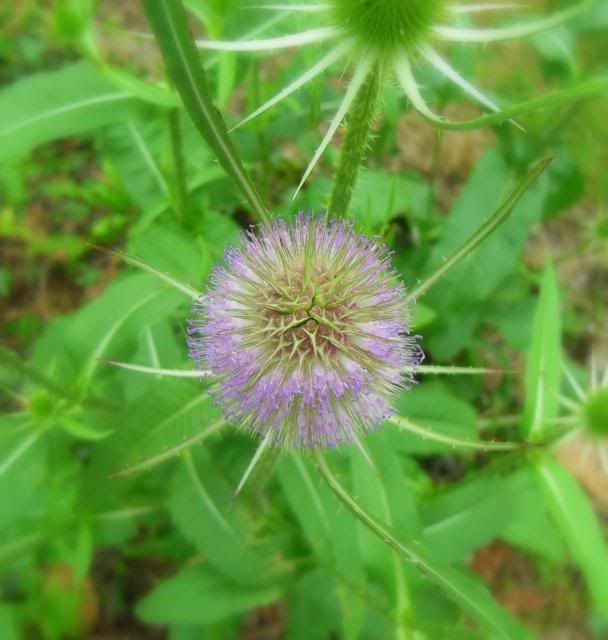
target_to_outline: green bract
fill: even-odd
[[[414,51],[417,46],[429,38],[432,25],[442,18],[446,4],[445,0],[334,0],[331,10],[335,24],[340,25],[345,32],[350,34],[361,48],[371,49],[376,53],[388,55],[400,50]]]
[[[608,436],[608,388],[601,388],[590,395],[583,407],[584,423],[587,429],[594,434],[600,436]]]

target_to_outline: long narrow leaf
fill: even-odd
[[[469,440],[444,434],[415,423],[405,417],[397,415],[387,419],[388,422],[396,426],[401,430],[410,432],[422,438],[436,441],[457,448],[487,451],[510,451],[530,446],[526,443],[504,442],[491,441]]]
[[[422,112],[422,116],[432,122],[433,126],[448,130],[471,130],[501,124],[511,120],[515,117],[527,115],[541,110],[558,108],[565,105],[572,104],[578,101],[599,96],[604,96],[608,94],[608,77],[599,77],[578,84],[572,87],[560,90],[507,107],[501,108],[500,112],[486,114],[476,118],[464,121],[453,121],[443,118],[430,118]]]
[[[180,95],[189,114],[201,135],[213,150],[223,168],[232,177],[256,215],[261,221],[268,221],[269,214],[256,189],[242,164],[237,152],[230,139],[223,119],[213,104],[207,79],[188,28],[187,19],[181,0],[143,0],[144,8],[167,67],[168,74]]]
[[[558,285],[553,267],[548,263],[545,270],[540,298],[534,319],[532,341],[528,354],[526,369],[526,402],[524,407],[522,423],[525,437],[534,441],[542,439],[548,427],[558,416],[561,373],[561,327]]]
[[[224,429],[227,425],[223,418],[209,425],[206,429],[202,430],[188,438],[156,454],[143,459],[136,463],[115,473],[112,477],[123,477],[144,471],[148,471],[160,464],[168,460],[176,457],[190,450],[194,445],[199,444]]]
[[[576,481],[561,465],[547,458],[537,463],[535,470],[546,498],[546,503],[549,511],[558,525],[572,555],[581,569],[592,597],[596,613],[604,617],[608,617],[608,546],[604,540],[600,524],[594,512],[590,501]]]
[[[140,259],[120,251],[109,251],[110,254],[119,257],[127,263],[136,268],[149,273],[169,284],[169,285],[185,294],[194,300],[199,300],[201,293],[189,285],[178,280],[172,276],[155,268],[151,265]]]
[[[551,157],[537,162],[528,172],[516,187],[470,237],[430,275],[415,287],[408,295],[408,300],[414,300],[425,294],[428,290],[464,258],[482,243],[488,236],[507,220],[517,204],[551,162]]]

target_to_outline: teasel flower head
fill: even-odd
[[[600,467],[608,478],[608,364],[601,370],[592,358],[589,376],[590,381],[587,388],[580,384],[568,368],[564,368],[565,374],[572,392],[571,396],[560,395],[560,402],[567,415],[557,420],[571,430],[565,440],[566,444],[570,436],[577,436],[581,444],[582,463],[586,462],[588,457],[592,455],[596,457]]]
[[[379,241],[356,232],[349,221],[300,214],[292,221],[278,218],[260,228],[257,234],[251,229],[243,235],[238,245],[227,249],[224,264],[213,270],[210,287],[195,306],[195,316],[190,325],[190,350],[192,358],[219,379],[214,395],[228,419],[269,439],[272,445],[290,447],[334,446],[378,427],[393,412],[392,405],[396,395],[413,381],[412,376],[422,356],[415,337],[409,335],[407,300],[398,274],[391,268],[389,251]]]
[[[259,30],[254,30],[247,39],[227,41],[197,40],[197,47],[204,49],[244,52],[266,52],[312,45],[320,48],[327,45],[328,49],[317,62],[238,124],[235,129],[274,106],[334,65],[347,63],[353,70],[350,82],[322,141],[309,164],[296,191],[297,195],[352,106],[358,93],[372,74],[380,74],[383,81],[392,77],[396,80],[411,104],[423,117],[439,126],[450,122],[435,113],[427,103],[415,77],[415,67],[421,64],[429,65],[457,86],[474,101],[487,110],[494,112],[500,111],[499,105],[479,90],[447,61],[436,45],[456,43],[480,44],[519,38],[556,27],[593,5],[597,0],[582,0],[569,8],[543,18],[528,20],[507,27],[485,28],[471,27],[468,18],[472,15],[521,8],[518,3],[486,3],[464,4],[450,0],[313,0],[307,3],[263,4],[263,8],[279,12],[278,16],[308,15],[316,23],[315,27],[287,35],[267,38],[257,38]]]

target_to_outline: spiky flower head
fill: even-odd
[[[399,49],[412,50],[421,42],[429,39],[432,26],[443,18],[446,0],[334,0],[326,6],[332,24],[341,26],[345,34],[351,37],[362,49],[375,51],[379,55],[383,53],[390,55]]]
[[[590,394],[583,408],[584,414],[584,423],[589,432],[601,438],[608,438],[608,387],[602,387]]]
[[[469,3],[451,0],[310,0],[304,3],[296,2],[267,3],[261,7],[281,12],[288,18],[296,13],[309,14],[316,26],[296,33],[267,38],[258,38],[259,29],[253,30],[247,38],[231,41],[197,40],[197,47],[205,49],[244,52],[273,51],[310,45],[321,46],[328,43],[331,47],[317,62],[238,124],[242,125],[274,106],[334,65],[347,61],[353,68],[352,78],[338,109],[305,172],[296,192],[300,190],[350,110],[357,95],[370,77],[395,78],[413,107],[426,119],[440,127],[475,127],[476,120],[460,123],[450,122],[433,111],[426,101],[414,74],[415,65],[428,64],[485,109],[494,112],[500,111],[499,105],[472,84],[435,48],[438,43],[486,43],[528,36],[558,26],[592,6],[597,0],[581,0],[568,8],[546,17],[504,27],[486,28],[470,27],[468,16],[520,7],[519,3]]]
[[[608,364],[601,375],[594,358],[592,359],[591,370],[589,375],[590,381],[589,388],[585,389],[579,384],[573,374],[565,366],[564,371],[576,398],[574,400],[561,396],[561,402],[570,415],[566,417],[565,421],[588,433],[591,437],[601,440],[608,440]]]
[[[409,336],[407,317],[408,306],[400,279],[390,264],[390,254],[381,242],[356,232],[348,221],[299,214],[292,222],[279,218],[260,228],[257,235],[251,230],[244,234],[239,244],[225,251],[225,264],[214,269],[210,287],[195,306],[195,317],[190,326],[191,357],[220,379],[214,395],[224,409],[227,418],[270,439],[273,445],[294,447],[329,446],[348,441],[377,426],[392,413],[392,403],[399,390],[408,385],[421,356],[415,337]]]
[[[579,444],[580,452],[579,466],[587,463],[589,456],[595,457],[601,469],[608,477],[608,365],[606,365],[602,374],[592,357],[588,387],[583,387],[568,368],[564,366],[564,371],[572,391],[573,397],[560,395],[560,402],[565,411],[565,415],[558,419],[558,424],[563,424],[570,428],[568,436],[560,441],[560,450],[568,447],[572,437],[576,438]]]

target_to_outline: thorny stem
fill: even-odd
[[[331,470],[320,448],[317,447],[313,449],[313,454],[321,475],[331,489],[338,498],[354,515],[359,520],[371,531],[392,548],[407,559],[416,563],[420,561],[418,553],[405,545],[395,537],[385,526],[369,513],[345,490]]]
[[[372,126],[375,120],[382,87],[382,70],[377,64],[369,74],[365,82],[359,91],[349,114],[346,126],[346,133],[342,146],[339,166],[336,174],[329,207],[329,215],[337,217],[344,217],[347,213],[358,176],[366,154],[370,139]]]
[[[398,554],[417,564],[421,561],[420,556],[414,551],[403,544],[381,523],[364,509],[344,488],[339,482],[329,467],[321,449],[317,447],[313,449],[313,454],[322,477],[341,502],[369,529]],[[400,591],[397,615],[401,617],[410,617],[410,606],[408,594]],[[400,636],[405,640],[409,634],[404,634],[405,629],[400,627]]]
[[[397,538],[387,525],[377,519],[362,507],[359,503],[340,483],[327,463],[321,448],[315,447],[312,452],[321,475],[338,499],[352,512],[354,516],[383,542],[404,558],[415,565],[430,579],[443,589],[451,597],[485,626],[492,628],[494,633],[493,637],[511,640],[512,636],[508,634],[496,624],[491,614],[474,598],[468,593],[462,589],[462,580],[457,579],[453,572],[447,567],[443,567],[434,560],[430,558],[421,543],[411,540],[407,544]]]

